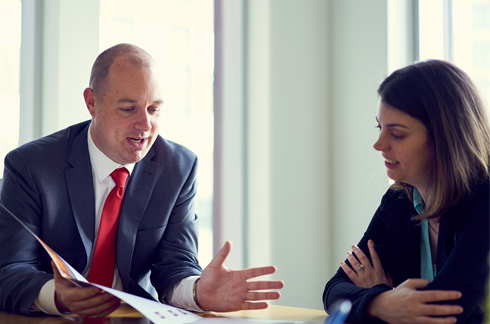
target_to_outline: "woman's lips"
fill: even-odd
[[[392,169],[396,167],[399,163],[399,162],[393,160],[385,159],[385,165],[388,169]]]

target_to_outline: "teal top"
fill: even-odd
[[[432,261],[430,245],[429,238],[429,234],[428,221],[424,219],[421,224],[421,242],[420,246],[421,252],[421,278],[426,279],[432,282],[434,278],[436,272],[433,266]],[[413,199],[414,207],[419,215],[424,212],[423,207],[423,201],[417,189],[414,186],[413,191]]]

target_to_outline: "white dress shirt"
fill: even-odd
[[[95,197],[95,235],[94,242],[87,267],[82,274],[85,278],[88,278],[93,257],[103,208],[106,199],[111,190],[115,187],[115,183],[110,175],[116,168],[125,167],[129,172],[128,182],[135,164],[128,164],[122,165],[115,162],[108,157],[101,151],[97,147],[94,143],[91,136],[91,124],[88,133],[88,146],[92,169]],[[193,285],[195,281],[200,276],[190,276],[182,280],[171,289],[166,296],[161,297],[162,303],[165,299],[170,305],[195,311],[200,311],[193,299]],[[31,311],[41,311],[47,314],[56,315],[61,315],[55,304],[55,289],[54,278],[44,284],[31,308]],[[122,291],[122,283],[118,271],[117,266],[115,266],[112,288]]]

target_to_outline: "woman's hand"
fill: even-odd
[[[385,274],[381,264],[381,262],[375,250],[373,240],[368,240],[368,246],[373,264],[372,265],[366,255],[357,246],[353,245],[352,249],[356,256],[353,255],[352,252],[347,252],[347,258],[355,271],[352,270],[345,262],[341,262],[341,267],[349,278],[356,286],[366,288],[371,288],[379,284],[386,284],[392,288],[391,276]]]
[[[461,298],[461,292],[455,291],[430,290],[426,291],[417,291],[417,289],[425,287],[430,281],[423,279],[409,279],[394,289],[389,291],[383,292],[372,299],[366,308],[366,315],[378,318],[386,322],[394,324],[403,323],[430,323],[449,324],[456,323],[456,317],[451,315],[456,315],[463,312],[463,308],[458,305],[449,305],[429,304],[436,301],[455,300]]]

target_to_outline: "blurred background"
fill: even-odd
[[[430,58],[450,60],[470,74],[485,98],[490,96],[490,0],[139,0],[0,0],[0,156],[27,142],[90,118],[81,94],[88,85],[91,66],[98,54],[109,47],[122,42],[132,43],[145,49],[160,64],[165,84],[164,123],[160,135],[191,148],[199,157],[197,212],[200,218],[199,259],[203,268],[227,239],[235,245],[227,264],[231,269],[274,264],[279,269],[271,278],[285,280],[282,297],[274,304],[322,309],[321,297],[324,285],[337,269],[345,254],[361,237],[389,184],[381,155],[371,148],[376,139],[377,87],[390,72],[413,62]]]

